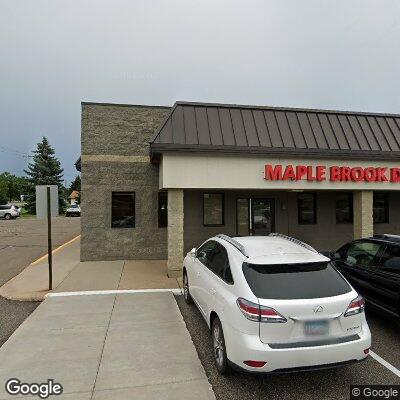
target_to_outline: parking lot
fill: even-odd
[[[44,255],[47,251],[47,222],[44,220],[39,220],[33,218],[19,218],[15,220],[0,220],[0,286],[18,274],[32,262]],[[25,302],[11,301],[0,297],[0,347],[12,333],[39,304],[38,302]],[[53,235],[53,249],[70,239],[80,234],[80,218],[71,218],[59,217],[53,219],[52,229]]]
[[[194,305],[187,305],[182,296],[177,296],[176,299],[209,380],[212,385],[216,398],[221,400],[272,399],[348,399],[350,395],[350,385],[359,384],[400,384],[400,380],[397,376],[371,357],[361,363],[337,369],[314,371],[289,374],[260,375],[246,374],[235,372],[231,375],[226,377],[219,375],[215,366],[211,351],[211,337],[207,326],[200,313]],[[395,367],[400,368],[399,330],[388,320],[369,310],[366,314],[372,334],[372,351],[377,354]]]

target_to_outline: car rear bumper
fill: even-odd
[[[362,332],[358,333],[360,339],[338,344],[321,345],[310,347],[301,347],[273,349],[267,344],[261,342],[258,335],[250,335],[231,329],[224,329],[227,353],[228,358],[233,365],[243,370],[262,373],[271,372],[293,372],[301,370],[332,368],[363,360],[368,356],[363,351],[370,348],[371,344],[371,337],[369,329],[367,325],[363,325]],[[246,360],[266,361],[265,367],[260,368],[249,367],[242,362]]]

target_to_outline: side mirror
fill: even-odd
[[[337,261],[341,259],[340,253],[334,252],[332,252],[329,257],[332,261]]]
[[[196,248],[192,248],[189,253],[191,256],[196,257]]]

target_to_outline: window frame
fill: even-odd
[[[343,258],[342,262],[345,263],[348,268],[356,268],[367,271],[376,270],[378,269],[381,257],[382,252],[385,247],[384,248],[384,243],[380,243],[380,242],[368,239],[359,239],[361,240],[354,241],[350,243],[346,249],[343,254]],[[372,265],[367,267],[362,265],[354,264],[353,265],[347,262],[347,258],[348,252],[352,246],[360,244],[364,244],[362,243],[371,243],[379,246],[379,247],[377,251],[373,257],[373,261]]]
[[[136,228],[136,191],[112,191],[111,194],[111,229],[132,229]],[[119,194],[132,195],[133,193],[133,215],[134,219],[133,222],[133,226],[113,226],[113,212],[114,208],[113,203],[114,196],[115,194]]]
[[[336,193],[335,196],[335,214],[336,224],[340,225],[353,224],[354,222],[354,198],[353,193],[344,192],[342,193]],[[338,212],[337,204],[338,196],[340,195],[345,195],[348,197],[350,205],[350,219],[349,221],[339,222],[337,216],[337,210]]]
[[[298,193],[297,198],[297,207],[298,221],[298,225],[316,225],[318,220],[317,215],[317,194],[312,192],[308,192],[306,193]],[[304,222],[301,220],[301,216],[300,201],[301,201],[300,196],[304,195],[309,195],[313,197],[313,213],[314,217],[313,222]]]
[[[158,215],[158,227],[161,228],[167,228],[168,226],[168,192],[166,191],[159,191],[158,194],[158,201],[157,205]],[[165,225],[160,223],[161,218],[161,214],[160,201],[161,197],[163,196],[166,195],[166,204],[167,208],[166,223]]]
[[[203,227],[214,227],[225,226],[225,197],[223,192],[203,192],[202,194],[202,198],[203,208],[202,206],[203,213],[202,218],[203,216]],[[206,194],[211,195],[219,195],[221,196],[222,210],[222,223],[220,224],[206,224],[205,221],[205,197],[204,197]]]
[[[373,224],[389,224],[390,219],[389,210],[389,194],[386,192],[373,192]],[[376,222],[375,219],[375,206],[374,208],[375,200],[375,196],[378,195],[382,195],[384,198],[384,203],[385,217],[384,221],[382,221]]]

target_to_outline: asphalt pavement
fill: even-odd
[[[217,400],[237,400],[274,399],[278,400],[293,399],[311,400],[350,399],[350,385],[368,384],[400,384],[400,380],[397,376],[371,357],[360,363],[336,369],[283,374],[258,375],[235,372],[226,377],[219,375],[215,366],[211,350],[211,337],[207,326],[196,306],[186,304],[182,296],[175,297],[206,373],[214,391]],[[372,350],[394,366],[400,368],[399,330],[386,319],[370,311],[367,315],[373,338]]]
[[[20,218],[15,220],[0,220],[0,286],[18,274],[32,262],[44,255],[47,251],[47,222],[44,220],[36,220],[36,218]],[[36,302],[25,302],[11,301],[0,297],[0,346],[5,342],[12,333],[40,303]],[[53,233],[53,246],[54,248],[80,234],[80,218],[71,218],[59,217],[53,219],[52,229]]]

